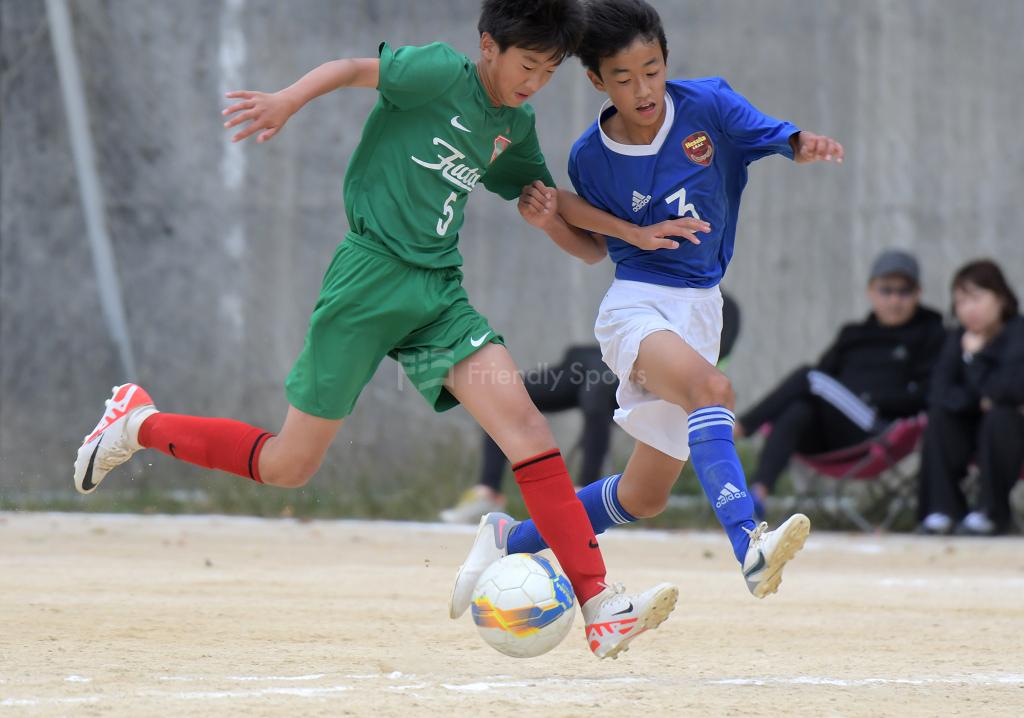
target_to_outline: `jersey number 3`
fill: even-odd
[[[676,213],[680,219],[688,214],[698,220],[701,219],[693,204],[686,201],[686,191],[685,187],[681,187],[678,191],[666,198],[666,203],[671,205],[674,202],[678,201],[678,207]]]

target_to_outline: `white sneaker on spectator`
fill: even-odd
[[[459,524],[463,523],[470,524],[478,522],[485,514],[504,510],[505,504],[504,499],[495,494],[491,489],[481,486],[475,486],[466,490],[462,495],[456,505],[440,512],[439,517],[445,523]]]
[[[987,516],[984,512],[978,511],[972,511],[963,520],[961,524],[962,529],[968,533],[978,535],[993,535],[996,531],[996,526]]]
[[[926,533],[935,534],[947,534],[953,529],[953,521],[951,517],[945,514],[938,512],[934,512],[927,515],[922,523],[922,528]]]

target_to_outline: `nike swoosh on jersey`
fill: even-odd
[[[477,339],[470,338],[470,342],[472,346],[477,348],[481,346],[484,342],[491,334],[492,332],[489,331]]]
[[[451,118],[450,122],[453,127],[467,133],[471,133],[471,130],[462,125],[459,121],[460,115],[456,115]]]

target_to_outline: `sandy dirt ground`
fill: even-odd
[[[780,593],[761,602],[748,595],[722,535],[618,530],[601,540],[612,577],[636,588],[669,579],[682,588],[679,608],[660,629],[644,636],[618,661],[597,661],[584,646],[581,617],[569,638],[549,655],[530,660],[506,659],[481,642],[469,617],[451,622],[445,612],[450,580],[471,539],[472,529],[419,524],[21,513],[0,515],[0,716],[161,716],[176,715],[310,716],[525,715],[576,716],[756,716],[1024,716],[1024,541],[812,534],[807,548],[788,569]]]

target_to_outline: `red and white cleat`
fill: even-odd
[[[618,654],[627,650],[631,641],[644,632],[655,628],[665,621],[674,608],[678,598],[678,590],[673,584],[663,583],[639,594],[625,594],[622,585],[606,586],[604,591],[588,600],[582,607],[586,628],[586,637],[592,652],[599,658],[617,658]]]
[[[157,412],[152,400],[146,391],[137,385],[129,383],[112,388],[113,396],[105,402],[105,411],[94,431],[85,437],[77,455],[74,466],[74,478],[76,489],[83,494],[91,493],[111,470],[125,462],[137,451],[142,448],[138,443],[139,428],[144,420]]]

